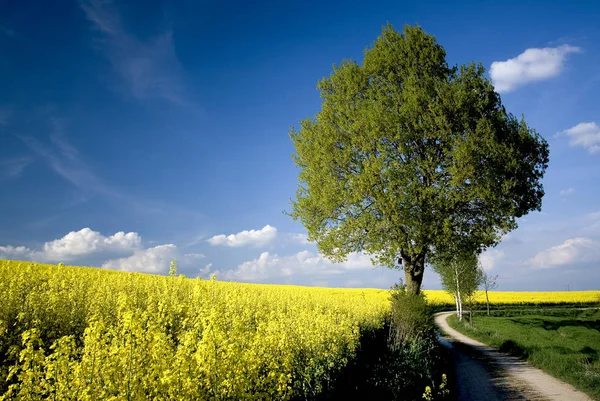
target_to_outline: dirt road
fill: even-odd
[[[487,401],[506,400],[593,401],[587,395],[571,386],[516,358],[500,352],[460,333],[450,327],[445,319],[454,312],[445,312],[435,315],[435,322],[451,339],[441,338],[442,343],[451,350],[454,360],[456,376],[457,401],[466,401],[483,400]]]

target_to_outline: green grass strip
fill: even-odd
[[[450,326],[462,333],[500,350],[520,357],[533,365],[587,393],[596,400],[600,400],[600,310],[579,310],[566,316],[554,316],[547,314],[535,314],[503,317],[474,316],[472,328],[467,321],[459,322],[454,314],[448,318]]]

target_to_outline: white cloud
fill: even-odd
[[[135,271],[153,273],[164,273],[168,268],[171,260],[177,260],[181,267],[189,269],[198,264],[206,256],[199,253],[188,253],[182,254],[174,244],[167,244],[146,248],[142,247],[141,237],[135,232],[126,233],[121,231],[109,236],[105,236],[100,233],[89,228],[84,228],[78,231],[73,231],[58,239],[46,242],[40,250],[31,249],[24,246],[0,246],[0,259],[27,260],[52,263],[65,262],[75,264],[92,260],[106,268],[127,271]],[[210,270],[210,264],[205,268]]]
[[[214,246],[222,245],[232,247],[240,247],[248,245],[259,246],[268,244],[276,238],[277,234],[277,228],[267,225],[259,230],[245,230],[235,234],[225,235],[223,234],[214,236],[208,239],[209,243]]]
[[[485,271],[490,271],[495,268],[496,264],[501,260],[504,259],[505,255],[504,251],[496,249],[488,249],[479,256],[479,260],[482,267]]]
[[[0,246],[0,258],[24,259],[41,262],[63,262],[72,261],[80,258],[103,253],[126,252],[131,252],[141,247],[141,238],[137,233],[133,232],[126,233],[122,232],[118,232],[108,237],[101,234],[88,228],[84,228],[78,231],[74,231],[70,232],[63,237],[52,241],[46,242],[43,246],[42,250],[33,250],[23,246]]]
[[[567,188],[569,189],[561,190],[560,192],[560,196],[565,197],[566,197],[575,193],[575,189],[573,188]]]
[[[515,241],[515,238],[513,233],[509,232],[504,234],[503,234],[500,239],[500,242],[505,243],[507,243]]]
[[[600,242],[587,237],[577,237],[568,239],[561,244],[552,247],[538,253],[528,261],[534,266],[541,268],[546,268],[570,264],[600,261]]]
[[[290,242],[297,244],[304,245],[309,244],[308,237],[306,234],[300,233],[291,233],[289,234]]]
[[[267,252],[263,252],[257,259],[251,260],[238,265],[237,269],[216,272],[218,278],[222,280],[245,281],[264,281],[269,279],[294,276],[307,276],[314,277],[319,276],[323,277],[341,274],[350,271],[366,270],[374,268],[367,254],[353,253],[349,255],[347,261],[343,263],[333,263],[319,254],[315,254],[305,250],[292,255],[280,257],[279,255]]]
[[[199,270],[199,276],[204,276],[208,275],[208,274],[211,270],[213,265],[212,263],[208,263],[208,264],[204,266],[204,267]]]
[[[133,232],[126,233],[122,232],[118,232],[108,237],[104,236],[98,232],[94,231],[89,228],[84,228],[78,231],[73,231],[69,233],[62,238],[45,243],[43,247],[43,251],[35,253],[34,258],[38,260],[51,261],[64,261],[71,260],[76,257],[80,257],[90,255],[101,252],[106,252],[138,249],[141,245],[141,238],[137,233]]]
[[[110,260],[104,263],[101,267],[117,270],[135,272],[158,273],[163,273],[167,271],[171,260],[175,259],[176,251],[176,246],[172,244],[166,244],[146,249],[141,249],[135,250],[133,256]]]
[[[501,92],[509,92],[514,90],[519,86],[532,82],[539,81],[555,77],[562,72],[568,54],[581,52],[580,48],[568,45],[563,45],[555,48],[531,48],[526,50],[516,57],[505,61],[496,61],[491,64],[490,73],[496,91]]]
[[[205,257],[205,255],[197,253],[188,253],[183,255],[182,259],[182,263],[185,264],[192,264],[196,263]]]
[[[15,247],[8,245],[10,246],[0,246],[0,259],[17,260],[30,260],[32,255],[32,251],[28,248],[23,246],[19,246]]]
[[[570,138],[569,144],[572,146],[580,146],[586,148],[590,154],[600,152],[600,127],[594,122],[583,122],[585,123],[580,123],[562,132],[562,133]]]

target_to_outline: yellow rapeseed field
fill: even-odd
[[[139,400],[267,399],[314,398],[353,357],[359,344],[361,332],[381,328],[389,312],[389,294],[383,290],[309,288],[293,286],[255,285],[109,271],[100,269],[46,265],[23,262],[0,261],[0,365],[0,399]]]
[[[347,289],[245,284],[111,271],[93,268],[61,266],[0,260],[0,400],[40,400],[44,399],[97,400],[102,399],[153,400],[176,399],[268,399],[315,398],[355,355],[362,333],[382,328],[390,312],[389,291],[376,289]],[[570,303],[599,301],[600,291],[538,293],[496,292],[489,294],[493,303]],[[429,290],[424,293],[432,304],[453,306],[453,299],[446,292]]]
[[[494,291],[488,293],[490,303],[497,304],[571,304],[600,302],[600,291],[572,291],[550,292],[522,292]],[[424,290],[425,295],[430,303],[440,305],[453,305],[454,301],[450,294],[442,290]],[[485,295],[483,291],[477,291],[474,302],[485,303]]]

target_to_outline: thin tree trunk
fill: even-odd
[[[490,307],[489,303],[488,292],[487,287],[485,290],[486,299],[487,311],[487,316],[490,316]]]
[[[462,299],[460,291],[460,286],[459,282],[458,271],[455,271],[456,291],[458,302],[459,308],[458,317],[459,321],[462,321],[463,314],[462,313]]]
[[[459,312],[459,304],[458,297],[455,293],[454,299],[455,297],[456,311],[456,315],[458,318]]]
[[[469,304],[468,302],[469,310],[469,322],[472,327],[473,325],[472,319],[473,305],[473,296],[472,294],[469,298]]]

